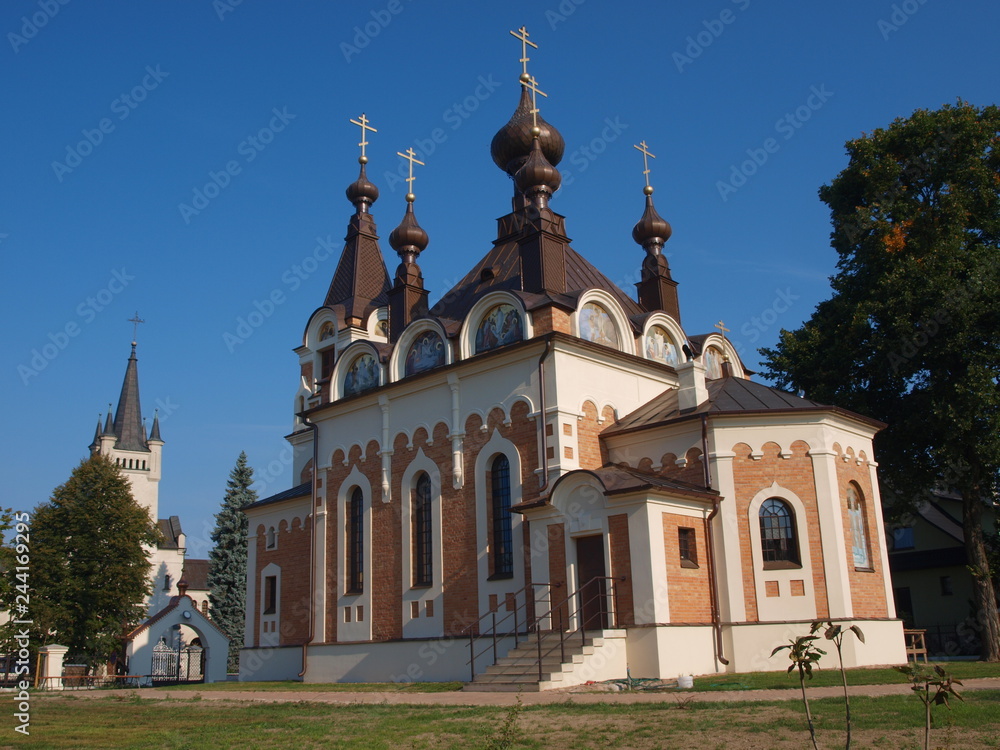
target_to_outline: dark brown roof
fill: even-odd
[[[179,549],[179,538],[183,532],[181,526],[180,520],[178,516],[174,515],[169,517],[169,519],[158,519],[157,525],[163,539],[159,545],[159,549],[170,549],[174,550]]]
[[[243,511],[253,509],[287,500],[311,495],[311,482],[308,481],[295,487],[250,504],[242,508]]]
[[[571,309],[575,308],[578,296],[589,289],[600,289],[612,294],[622,306],[627,317],[640,316],[644,313],[635,300],[618,287],[568,244],[561,246],[565,259],[566,293],[536,292],[526,289],[522,273],[520,249],[516,237],[496,245],[450,290],[431,308],[431,315],[462,321],[479,298],[493,291],[504,290],[518,294],[529,310],[550,302]],[[501,223],[511,217],[501,218]]]
[[[678,388],[669,389],[621,419],[601,434],[610,435],[650,427],[701,414],[740,414],[799,411],[831,411],[879,428],[884,427],[883,423],[838,407],[830,406],[804,398],[742,378],[727,377],[707,381],[708,400],[695,409],[681,414],[678,405]]]
[[[365,319],[374,309],[389,304],[387,295],[390,284],[384,260],[378,242],[374,220],[370,214],[357,213],[351,217],[344,247],[324,303],[326,307],[342,306],[345,318]]]
[[[208,590],[208,577],[210,562],[208,559],[193,559],[185,558],[182,574],[182,578],[187,584],[189,590]]]

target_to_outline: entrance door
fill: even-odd
[[[585,630],[603,629],[607,627],[606,594],[606,581],[602,579],[606,574],[603,535],[576,538],[577,566],[577,589],[579,594],[575,609],[582,610],[583,625]]]

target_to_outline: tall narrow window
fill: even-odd
[[[347,567],[348,577],[347,585],[348,593],[361,593],[363,588],[363,492],[360,487],[355,487],[350,498],[348,511],[347,544],[348,563]]]
[[[789,565],[798,565],[800,561],[798,546],[796,538],[794,513],[788,504],[777,498],[770,498],[762,504],[759,514],[762,556],[766,567],[783,567]]]
[[[510,509],[511,502],[510,485],[510,466],[508,458],[501,453],[492,461],[491,472],[492,539],[491,539],[493,571],[493,577],[511,577],[513,573],[512,525]]]
[[[417,479],[412,496],[411,509],[412,542],[413,552],[413,586],[430,586],[432,582],[432,552],[431,548],[432,536],[431,511],[431,481],[429,475],[422,472]]]
[[[263,598],[264,608],[263,615],[272,615],[276,613],[277,603],[277,576],[266,576],[264,580],[264,594]]]
[[[871,565],[865,525],[864,506],[859,490],[853,482],[848,485],[846,499],[851,529],[854,564],[855,568],[870,569]]]

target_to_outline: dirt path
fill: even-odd
[[[471,706],[506,706],[515,703],[518,694],[510,692],[451,692],[433,693],[399,692],[270,691],[224,690],[173,690],[169,688],[115,690],[114,696],[132,696],[152,700],[164,699],[270,703],[301,702],[336,704],[462,705]],[[702,692],[669,691],[647,692],[583,692],[578,688],[519,694],[524,705],[540,705],[569,702],[584,704],[607,703],[659,703],[678,699],[705,702],[800,700],[799,690],[750,690]],[[904,695],[910,693],[910,685],[900,684],[850,686],[851,696]],[[982,689],[1000,689],[1000,678],[964,679],[962,691]],[[840,686],[808,688],[810,699],[841,696],[844,692]],[[64,695],[85,698],[101,698],[111,695],[108,691],[67,691]]]

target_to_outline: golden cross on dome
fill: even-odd
[[[350,122],[361,127],[362,137],[362,141],[358,144],[361,148],[361,163],[366,163],[367,159],[365,151],[365,147],[369,145],[367,139],[366,130],[375,133],[379,132],[377,130],[369,125],[369,121],[363,112],[358,120],[351,119]]]
[[[538,45],[528,40],[529,35],[524,25],[516,32],[512,31],[508,32],[513,36],[521,41],[522,45],[522,53],[520,61],[522,64],[522,76],[527,76],[527,64],[530,58],[527,55],[527,48],[529,45],[533,48],[537,49]]]
[[[537,105],[536,94],[539,94],[547,98],[547,94],[538,88],[537,80],[533,76],[529,76],[528,79],[523,83],[532,91],[532,107],[531,112],[533,120],[533,127],[537,127],[537,115],[539,111]]]
[[[657,158],[652,153],[648,151],[648,147],[644,140],[638,145],[634,145],[633,147],[640,151],[643,155],[644,163],[644,169],[643,173],[645,177],[646,187],[650,186],[649,178],[650,170],[648,166],[648,158]]]
[[[137,310],[134,316],[126,322],[133,322],[133,346],[135,343],[137,331],[137,325],[145,322],[143,319],[139,318]]]
[[[713,326],[719,329],[723,336],[725,336],[725,333],[730,331],[730,329],[726,328],[722,320]]]
[[[416,158],[416,153],[410,146],[405,153],[401,152],[397,152],[397,155],[409,161],[409,175],[406,179],[408,186],[408,191],[407,200],[412,202],[414,194],[412,187],[412,182],[416,179],[413,175],[413,167],[414,163],[424,166],[426,164]]]

